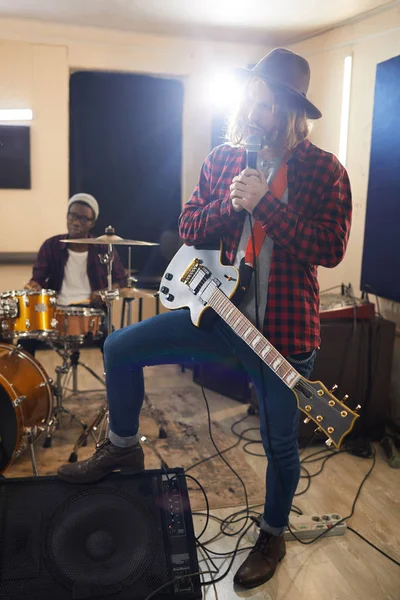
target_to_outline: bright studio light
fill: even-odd
[[[229,113],[236,106],[241,92],[241,87],[233,72],[216,72],[211,75],[208,84],[208,97],[214,109]]]
[[[33,119],[33,114],[31,109],[0,109],[0,121],[29,121]]]
[[[340,129],[339,148],[338,157],[341,163],[346,166],[347,151],[350,108],[351,87],[352,71],[352,56],[350,55],[345,57],[344,63],[343,84],[341,118]]]

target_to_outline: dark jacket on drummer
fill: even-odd
[[[99,207],[95,198],[89,194],[79,193],[71,197],[68,203],[67,222],[68,234],[60,234],[45,240],[40,249],[34,265],[31,280],[25,285],[25,289],[40,290],[44,288],[57,291],[57,305],[62,306],[82,304],[89,304],[93,306],[102,306],[101,296],[94,292],[107,288],[107,276],[106,267],[100,263],[98,254],[105,252],[105,245],[67,244],[59,240],[66,239],[75,239],[92,237],[89,232],[94,226],[99,214]],[[112,274],[113,288],[126,286],[126,277],[124,269],[115,247]],[[18,342],[33,355],[39,344],[35,339],[25,339]]]
[[[32,279],[25,285],[25,289],[50,289],[58,292],[57,305],[63,305],[78,304],[90,301],[92,305],[101,304],[101,298],[93,292],[107,287],[107,275],[105,266],[100,263],[98,253],[105,253],[105,247],[100,245],[68,244],[59,241],[66,238],[75,239],[91,237],[90,231],[94,226],[99,214],[99,206],[94,197],[85,193],[78,193],[71,197],[68,203],[67,222],[68,234],[62,234],[49,238],[42,244],[33,268]],[[113,287],[124,287],[126,283],[126,275],[116,249],[114,247],[114,256],[112,277],[113,281]]]

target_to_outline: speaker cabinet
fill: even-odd
[[[321,348],[317,355],[313,371],[310,380],[320,380],[330,389],[335,383],[339,386],[334,395],[342,399],[346,393],[349,397],[345,402],[352,409],[361,404],[360,416],[348,438],[365,438],[376,441],[381,439],[390,413],[390,384],[395,336],[395,323],[380,318],[372,321],[356,321],[326,321],[321,323]],[[299,434],[300,441],[305,442],[309,440],[316,425],[310,422],[306,426],[301,418]]]
[[[183,600],[202,599],[199,577],[176,579],[185,575],[199,572],[190,506],[183,469],[172,469],[165,472],[154,470],[130,477],[115,473],[95,485],[72,485],[53,477],[43,477],[0,480],[0,600],[69,600],[73,599],[114,600],[144,600],[154,591],[175,578],[175,583],[165,587],[155,598]]]
[[[338,388],[334,393],[339,399],[347,395],[346,404],[354,410],[357,405],[361,405],[360,417],[356,422],[353,431],[349,434],[348,439],[364,438],[375,441],[381,440],[390,414],[390,384],[395,338],[395,323],[379,318],[372,321],[358,321],[334,320],[321,322],[321,348],[317,354],[313,371],[310,377],[311,381],[320,380],[330,389],[336,384]],[[306,416],[301,413],[299,431],[299,442],[302,447],[310,441],[317,425],[312,421],[306,424],[302,421]],[[253,388],[250,399],[252,414],[258,413],[258,402]],[[325,435],[317,436],[316,441],[326,440]]]

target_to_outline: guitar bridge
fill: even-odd
[[[211,277],[211,273],[209,269],[205,267],[199,259],[195,258],[189,265],[181,277],[180,281],[189,287],[189,288],[193,294],[197,295],[202,288],[205,282]]]

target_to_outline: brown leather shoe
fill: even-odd
[[[75,463],[69,463],[64,465],[59,468],[57,473],[59,478],[71,483],[80,483],[85,484],[97,482],[113,471],[118,470],[124,473],[134,474],[144,471],[144,456],[142,448],[140,444],[125,448],[120,448],[114,445],[107,439],[98,445],[93,456],[86,460]]]
[[[286,553],[286,548],[283,534],[278,536],[274,536],[261,530],[257,542],[246,559],[237,572],[234,578],[235,583],[247,588],[252,588],[261,585],[271,579],[275,572],[277,565],[284,557]]]

